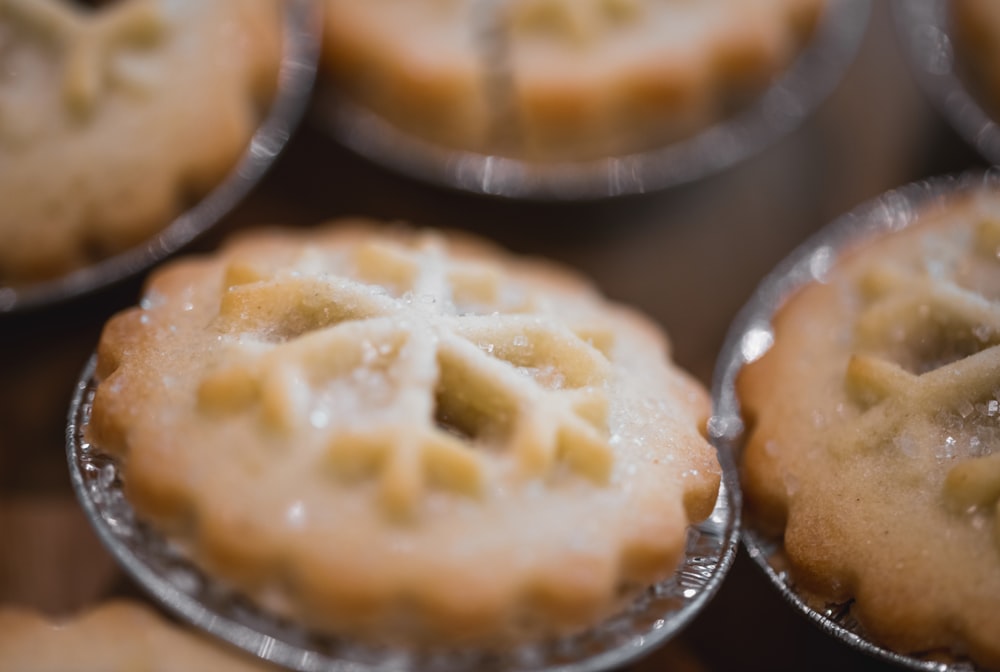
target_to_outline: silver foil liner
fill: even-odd
[[[992,164],[1000,164],[1000,127],[996,118],[986,111],[962,76],[956,55],[956,46],[949,25],[947,0],[895,0],[892,6],[897,32],[919,86],[937,110],[964,139]]]
[[[740,499],[735,466],[729,454],[719,454],[724,476],[716,504],[708,519],[690,528],[684,561],[672,577],[647,589],[618,615],[582,634],[498,652],[477,650],[440,650],[422,651],[367,645],[306,630],[294,623],[260,609],[244,597],[205,574],[158,533],[139,520],[124,495],[116,461],[85,441],[83,433],[89,420],[96,384],[93,376],[97,358],[91,358],[74,392],[67,425],[67,450],[72,484],[85,512],[105,546],[124,569],[158,603],[196,627],[261,658],[300,672],[370,672],[417,669],[428,672],[594,672],[613,669],[646,655],[678,634],[717,592],[734,559],[738,543]]]
[[[66,301],[114,284],[145,270],[183,248],[214,226],[244,198],[264,175],[282,150],[303,115],[313,88],[321,36],[321,19],[317,6],[310,0],[288,0],[283,3],[283,47],[276,93],[264,119],[250,140],[245,151],[223,181],[196,203],[177,216],[158,233],[139,245],[54,279],[17,287],[0,285],[0,314],[23,312]]]
[[[723,170],[755,154],[798,127],[834,89],[854,57],[864,35],[870,11],[870,0],[831,0],[814,36],[797,59],[765,92],[739,113],[690,137],[646,151],[585,161],[540,163],[443,147],[401,130],[373,112],[340,95],[330,85],[318,87],[313,118],[341,144],[372,161],[413,178],[464,191],[517,199],[556,200],[596,199],[649,192],[698,180]]]
[[[712,388],[714,414],[709,422],[709,432],[719,449],[740,458],[746,433],[736,389],[736,380],[744,366],[759,359],[775,341],[771,320],[789,296],[806,285],[822,280],[842,249],[903,228],[915,222],[921,210],[975,189],[1000,189],[1000,171],[934,179],[916,183],[891,191],[843,216],[805,241],[764,278],[732,323],[717,361]],[[794,581],[785,567],[782,541],[757,530],[751,517],[744,517],[742,540],[751,557],[789,604],[825,632],[866,654],[908,669],[924,672],[976,672],[979,668],[968,662],[938,662],[899,654],[871,642],[852,613],[851,602],[829,604],[820,612],[797,593]]]

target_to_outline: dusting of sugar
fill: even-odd
[[[565,385],[565,376],[560,370],[553,366],[549,365],[541,367],[531,367],[527,366],[515,367],[520,374],[533,379],[540,385],[545,388],[551,390],[557,390],[562,389]]]
[[[941,460],[949,460],[954,458],[957,453],[956,449],[957,441],[954,437],[949,435],[945,439],[938,447],[934,455]]]
[[[935,456],[941,460],[957,458],[979,457],[988,456],[994,452],[994,447],[1000,445],[1000,402],[996,398],[988,401],[973,403],[966,401],[958,401],[952,409],[939,413],[935,418],[937,426],[941,428],[945,437],[935,451]]]
[[[361,344],[362,356],[362,364],[366,366],[370,365],[379,359],[379,349],[369,340],[365,339]]]

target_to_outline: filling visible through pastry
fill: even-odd
[[[99,347],[97,391],[88,432],[96,447],[121,457],[126,494],[140,514],[185,547],[210,574],[312,628],[401,643],[489,644],[568,633],[597,623],[643,587],[671,574],[683,554],[688,524],[706,517],[715,504],[720,475],[715,453],[698,431],[709,410],[704,390],[669,362],[660,331],[638,315],[604,300],[579,278],[541,262],[518,260],[464,236],[341,225],[309,232],[276,232],[247,236],[216,255],[172,264],[153,277],[141,306],[117,316],[107,325]]]
[[[985,191],[925,208],[912,226],[848,248],[827,276],[797,292],[774,316],[774,347],[742,372],[738,387],[751,430],[742,464],[749,508],[756,524],[775,532],[784,531],[784,545],[796,584],[820,606],[853,600],[853,612],[876,641],[910,655],[945,652],[970,657],[991,669],[1000,666],[1000,612],[995,608],[1000,598],[1000,294],[1000,197]]]

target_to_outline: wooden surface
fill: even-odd
[[[338,148],[315,124],[306,123],[260,188],[213,234],[197,246],[210,249],[226,231],[259,223],[307,225],[334,217],[353,215],[408,220],[418,224],[467,229],[482,233],[515,250],[557,259],[586,273],[610,296],[636,305],[661,323],[671,334],[677,360],[707,384],[728,323],[763,275],[808,234],[866,199],[914,179],[982,165],[978,158],[938,119],[916,89],[898,51],[885,2],[879,1],[861,54],[835,95],[805,126],[766,151],[724,174],[659,194],[586,204],[514,203],[436,189],[390,174]],[[0,322],[0,601],[34,605],[52,612],[68,612],[108,595],[139,594],[100,548],[73,499],[65,469],[63,430],[71,389],[109,314],[136,301],[139,279],[68,305]],[[675,669],[732,670],[890,670],[822,634],[784,604],[745,554],[741,554],[720,593],[675,645],[634,667],[635,672]]]

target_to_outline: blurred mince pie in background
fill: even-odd
[[[179,214],[218,184],[232,169],[246,149],[278,87],[278,69],[282,52],[282,5],[274,0],[122,0],[87,4],[65,0],[0,0],[0,243],[0,286],[16,290],[58,278],[131,248],[155,235]]]
[[[758,94],[793,61],[812,34],[827,4],[826,0],[738,0],[703,2],[654,0],[326,0],[324,65],[331,82],[352,100],[373,111],[401,129],[443,147],[541,162],[585,160],[646,150],[691,135],[734,112]]]

